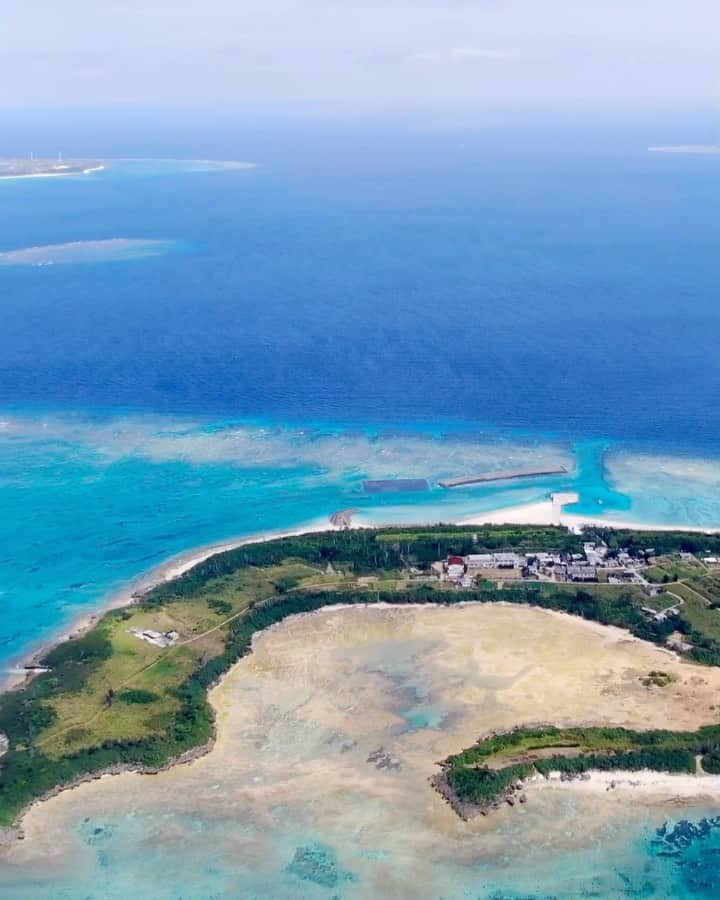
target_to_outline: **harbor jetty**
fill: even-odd
[[[451,488],[474,484],[504,480],[509,480],[567,473],[568,469],[564,465],[559,467],[527,469],[501,470],[478,475],[473,475],[449,479],[438,480],[439,485],[444,488]]]

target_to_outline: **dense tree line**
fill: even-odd
[[[255,605],[231,623],[223,651],[202,664],[173,693],[179,704],[165,733],[134,740],[106,740],[97,746],[60,757],[46,755],[36,740],[56,717],[47,701],[57,694],[79,691],[113,651],[107,634],[116,617],[125,617],[123,609],[109,612],[87,636],[57,645],[40,660],[52,670],[36,678],[24,689],[0,695],[0,731],[9,737],[9,749],[0,760],[0,823],[9,824],[28,803],[60,785],[119,765],[155,769],[208,742],[213,734],[213,714],[207,698],[207,689],[250,649],[253,635],[287,616],[338,603],[419,602],[451,604],[466,601],[492,602],[500,600],[558,610],[627,629],[639,637],[662,645],[673,630],[684,632],[695,646],[689,655],[704,663],[720,666],[720,648],[715,641],[693,631],[679,615],[660,622],[646,618],[630,595],[614,596],[521,583],[499,590],[487,584],[468,591],[439,591],[430,583],[401,593],[367,590],[296,591],[292,582],[277,583],[277,597]],[[362,529],[310,534],[249,545],[213,556],[178,579],[154,588],[141,601],[148,608],[156,608],[171,600],[207,596],[213,580],[249,567],[278,565],[290,558],[321,565],[333,562],[358,574],[401,569],[412,563],[424,564],[452,553],[464,554],[486,550],[578,550],[582,539],[561,528],[503,527],[473,529],[443,525],[435,528]],[[720,770],[720,748],[712,739],[701,746],[710,772]],[[638,743],[623,767],[648,759],[657,750]],[[141,703],[150,701],[144,691],[125,691],[111,702]],[[492,789],[493,778],[507,779],[512,773],[501,776],[483,775],[472,790],[486,793]],[[675,766],[679,766],[687,745],[673,747]],[[475,776],[457,773],[458,778],[469,784]],[[653,531],[652,540],[657,548],[660,536]],[[633,532],[641,544],[643,534]]]
[[[277,596],[274,600],[256,605],[231,623],[224,650],[196,670],[173,692],[181,703],[166,734],[134,740],[108,740],[99,746],[59,758],[48,758],[33,742],[40,731],[52,723],[53,712],[41,702],[58,690],[79,690],[111,650],[101,622],[87,637],[61,645],[45,657],[44,662],[55,662],[53,671],[36,679],[25,690],[7,694],[0,698],[0,729],[10,737],[11,749],[3,756],[0,777],[0,821],[9,822],[29,802],[59,784],[117,765],[155,768],[208,741],[213,733],[213,717],[206,690],[250,649],[253,635],[288,616],[335,604],[420,603],[496,602],[500,600],[555,609],[627,628],[645,638],[661,643],[676,624],[668,620],[664,623],[648,622],[630,598],[594,596],[580,589],[575,592],[542,590],[537,586],[519,584],[503,590],[482,587],[477,590],[438,592],[429,584],[407,592],[342,590],[301,591]],[[123,615],[120,610],[107,616]]]
[[[464,555],[496,550],[577,552],[583,548],[581,539],[564,528],[539,526],[480,526],[476,527],[439,525],[435,527],[415,528],[351,529],[339,531],[311,533],[247,545],[217,554],[204,561],[176,580],[154,588],[143,600],[148,605],[160,605],[172,598],[195,595],[210,580],[232,574],[250,566],[265,567],[279,564],[288,559],[298,559],[315,565],[340,564],[360,575],[382,570],[397,570],[412,564],[425,565],[453,554]]]
[[[665,555],[682,552],[716,555],[720,554],[720,534],[682,531],[658,531],[627,529],[614,529],[594,527],[585,530],[585,539],[590,540],[600,540],[605,542],[611,551],[623,549],[640,554],[649,549],[654,550],[654,555]]]
[[[695,773],[696,758],[700,757],[704,770],[709,773],[720,773],[720,726],[705,726],[694,732],[675,732],[667,730],[638,731],[622,728],[559,728],[547,726],[543,728],[521,728],[505,733],[492,735],[447,760],[445,766],[445,777],[459,800],[484,807],[493,805],[520,781],[538,772],[546,776],[553,772],[574,776],[593,771],[637,771],[645,769],[674,773]],[[546,754],[533,759],[533,752],[543,750]],[[505,766],[497,765],[503,757],[509,760]],[[494,758],[496,763],[491,767],[485,763]]]

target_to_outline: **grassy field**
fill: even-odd
[[[690,591],[685,591],[685,602],[682,608],[682,617],[689,622],[693,629],[715,640],[720,641],[720,609],[710,607],[706,602]],[[670,587],[674,592],[678,587],[677,594],[684,586],[682,585]]]
[[[668,590],[654,597],[644,596],[642,599],[642,605],[646,608],[659,612],[663,611],[675,606],[679,602],[678,597],[681,595],[675,596],[671,595],[676,585],[668,585]]]
[[[665,583],[669,586],[680,584],[686,585],[699,595],[709,602],[720,602],[720,572],[716,569],[709,569],[698,560],[688,561],[682,559],[678,556],[669,555],[657,558],[645,573],[647,580],[656,583]]]
[[[576,594],[579,590],[591,596],[610,598],[631,598],[643,605],[647,598],[638,584],[609,584],[604,582],[579,584],[567,583],[544,582],[539,584],[540,590],[546,594]]]
[[[687,658],[710,665],[720,665],[720,611],[711,608],[708,597],[717,596],[718,575],[697,567],[688,578],[669,586],[685,599],[680,615],[659,622],[642,611],[647,599],[638,585],[583,585],[504,581],[502,588],[486,580],[467,590],[414,575],[433,561],[454,553],[565,547],[577,553],[581,538],[560,528],[488,527],[470,531],[449,526],[427,528],[332,531],[267,541],[216,554],[173,581],[156,586],[134,605],[108,612],[84,635],[61,643],[43,655],[40,662],[49,669],[20,690],[0,695],[0,732],[8,738],[8,749],[0,758],[0,825],[12,823],[28,803],[63,784],[118,766],[155,770],[208,744],[214,733],[213,711],[207,700],[208,689],[251,648],[253,635],[291,614],[308,612],[328,604],[389,602],[408,603],[508,602],[557,610],[630,630],[635,636],[662,645],[676,629],[689,636]],[[133,629],[178,633],[174,645],[160,648],[132,634]],[[662,540],[686,546],[686,535],[663,535]]]
[[[705,571],[702,575],[697,574],[687,579],[686,583],[693,587],[696,591],[704,596],[711,602],[716,602],[720,603],[720,573],[716,570]]]
[[[180,705],[175,691],[201,664],[223,652],[232,622],[256,601],[282,593],[312,588],[327,591],[354,591],[359,586],[370,591],[403,593],[419,584],[399,570],[384,571],[377,576],[358,577],[343,571],[341,564],[330,568],[289,560],[282,564],[265,568],[247,568],[207,581],[197,595],[168,602],[157,608],[131,607],[105,615],[98,630],[109,643],[110,652],[78,691],[73,687],[53,692],[43,703],[52,713],[52,723],[37,733],[34,742],[48,757],[59,758],[110,740],[137,739],[164,733]],[[630,595],[642,600],[642,592],[634,586],[588,584],[581,588],[589,594],[618,598]],[[162,649],[134,635],[132,629],[179,633],[176,645]],[[688,609],[698,620],[698,628],[717,625],[720,639],[720,613],[709,611],[700,619],[705,608],[703,603],[688,601]],[[578,588],[571,584],[540,584],[539,590],[549,596],[556,593],[574,595]],[[454,590],[453,584],[432,582],[432,590],[444,594]],[[487,590],[498,590],[492,581],[481,585]],[[141,703],[133,698],[142,691]]]
[[[705,569],[698,560],[684,560],[678,555],[666,555],[653,559],[653,565],[648,568],[645,574],[648,580],[655,583],[680,581],[705,574]]]
[[[398,531],[395,532],[378,535],[378,542],[383,543],[412,543],[417,541],[426,539],[426,533],[417,531]],[[433,533],[433,539],[454,540],[473,540],[475,533],[471,530],[465,531],[440,531]]]
[[[60,757],[111,739],[135,739],[163,733],[179,706],[175,691],[201,663],[223,652],[231,622],[253,602],[277,594],[277,586],[293,589],[306,583],[337,583],[340,578],[324,575],[321,569],[302,563],[290,562],[265,569],[247,569],[209,581],[197,597],[170,602],[159,608],[132,607],[105,615],[100,627],[102,635],[109,641],[111,653],[93,672],[81,689],[54,692],[44,703],[53,713],[53,723],[36,734],[35,743],[50,757]],[[175,646],[163,649],[137,637],[130,629],[179,633]],[[124,698],[124,693],[144,691],[143,702]]]

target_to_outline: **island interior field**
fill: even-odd
[[[584,116],[583,123],[512,114],[455,128],[436,121],[314,123],[299,136],[296,118],[272,125],[264,116],[219,123],[209,109],[191,118],[48,114],[29,137],[27,116],[8,112],[4,138],[17,154],[44,141],[115,163],[87,176],[2,179],[1,275],[6,326],[0,336],[0,507],[0,585],[3,607],[0,668],[13,676],[27,655],[132,590],[149,570],[196,547],[325,523],[337,510],[360,509],[354,524],[478,521],[488,512],[547,502],[551,492],[578,492],[575,513],[595,519],[700,530],[720,527],[718,364],[717,154],[647,153],[648,146],[712,145],[705,115]],[[668,699],[686,690],[685,677],[714,678],[717,585],[703,565],[660,545],[642,577],[674,596],[650,596],[641,585],[541,586],[532,602],[551,603],[602,621],[617,621],[658,644],[639,662],[619,655],[627,630],[611,654],[627,663],[619,684],[601,656],[594,675],[545,675],[544,658],[518,684],[547,680],[548,690],[528,706],[501,685],[473,694],[466,653],[452,651],[438,671],[418,667],[414,629],[385,632],[378,650],[351,624],[360,604],[328,620],[327,678],[316,676],[318,697],[342,683],[348,707],[367,676],[392,713],[356,755],[316,723],[308,686],[314,661],[301,655],[322,612],[307,617],[309,633],[292,631],[293,619],[255,638],[297,642],[283,703],[273,701],[281,677],[253,670],[254,655],[243,657],[207,703],[187,685],[234,634],[245,603],[271,595],[287,609],[319,577],[328,595],[371,600],[417,599],[418,579],[397,567],[384,585],[337,586],[323,563],[293,556],[271,562],[279,581],[286,566],[314,569],[281,596],[262,576],[228,591],[229,615],[200,600],[131,609],[129,620],[114,612],[74,658],[71,651],[25,695],[6,762],[16,768],[6,819],[41,788],[121,761],[117,735],[127,729],[129,765],[153,767],[212,736],[216,709],[216,749],[195,763],[154,776],[124,775],[84,786],[31,809],[0,873],[4,891],[16,898],[157,898],[362,896],[390,884],[399,897],[421,883],[432,897],[623,896],[716,897],[717,804],[672,808],[672,790],[640,808],[636,793],[596,792],[597,780],[532,793],[527,802],[464,824],[427,783],[428,773],[493,729],[549,724],[536,710],[543,704],[555,725],[693,731],[717,719],[703,699],[697,720],[685,719]],[[487,638],[486,663],[500,672],[508,634],[516,636],[529,666],[532,640],[517,623],[531,615],[527,584],[496,586],[471,591],[514,602],[496,634],[486,618],[459,628]],[[423,747],[414,777],[393,790],[390,812],[373,786],[404,771],[365,762],[381,748],[381,765],[403,729]],[[439,480],[525,467],[557,472],[525,482],[438,489]],[[203,770],[221,749],[225,725],[259,695],[229,762]],[[363,480],[426,480],[427,492],[365,495]],[[419,612],[438,626],[420,656],[451,626],[429,603]],[[570,683],[580,695],[567,722],[555,702]],[[448,825],[419,837],[414,825],[430,809]],[[548,634],[539,643],[572,653],[585,644]],[[223,709],[223,690],[246,665],[252,671]],[[672,723],[638,711],[655,701],[674,710]],[[307,786],[300,775],[307,758],[318,760],[318,778]],[[461,852],[443,839],[455,831],[472,836]],[[334,782],[330,774],[337,748],[349,762]],[[681,607],[670,622],[656,621],[668,600]],[[676,673],[667,639],[686,655]],[[207,160],[257,159],[257,169]],[[457,710],[465,693],[474,698],[464,723]],[[462,590],[436,585],[444,599],[460,600]],[[276,779],[278,793],[262,795],[263,777]],[[337,787],[325,805],[314,799],[327,784]],[[156,632],[166,648],[128,632]],[[501,605],[482,603],[482,616],[500,615]],[[335,648],[347,633],[349,664]],[[197,791],[182,779],[198,772]],[[379,819],[390,838],[371,831]]]
[[[505,731],[542,713],[565,727],[588,719],[607,727],[662,728],[670,718],[679,728],[691,730],[714,718],[720,670],[693,664],[618,629],[547,610],[504,603],[371,605],[322,609],[290,618],[256,635],[252,649],[209,694],[218,727],[214,749],[192,763],[150,776],[132,773],[99,779],[33,807],[22,821],[26,836],[3,850],[0,885],[23,900],[68,896],[152,898],[234,896],[313,899],[368,898],[389,892],[398,897],[576,897],[588,891],[604,896],[657,897],[713,896],[696,888],[711,878],[717,832],[711,810],[718,793],[714,780],[660,775],[648,790],[621,784],[614,790],[574,790],[573,784],[529,793],[527,803],[463,821],[428,783],[440,761],[488,730]],[[648,673],[661,667],[672,679],[670,686],[645,685]]]
[[[593,531],[577,535],[563,528],[512,526],[467,530],[453,525],[430,528],[332,531],[247,545],[212,556],[180,577],[140,595],[133,605],[109,611],[82,636],[62,642],[37,660],[41,671],[29,684],[0,698],[0,727],[7,744],[0,771],[0,816],[10,826],[28,803],[77,780],[124,767],[152,771],[206,750],[214,736],[213,717],[206,691],[251,648],[254,635],[290,615],[336,604],[505,602],[567,612],[608,625],[626,627],[634,636],[676,649],[687,658],[716,668],[720,663],[720,629],[716,621],[716,570],[696,563],[696,555],[720,550],[720,536],[680,533]],[[578,756],[589,758],[583,768],[652,768],[687,772],[698,755],[706,771],[716,772],[720,745],[720,728],[709,727],[694,734],[668,734],[649,741],[656,755],[631,753],[649,739],[634,734],[593,735],[563,757],[563,741],[549,743],[567,771],[579,770]],[[563,581],[543,579],[532,560],[582,557],[581,549],[603,545],[607,554],[634,558],[663,586],[611,583],[628,570],[614,564],[596,584],[571,584],[572,566],[563,566]],[[531,772],[525,762],[496,771],[467,765],[489,757],[482,745],[451,764],[449,783],[463,800],[494,799],[510,784]],[[453,577],[458,560],[485,560],[479,549],[498,561],[495,574]],[[644,675],[646,687],[668,687],[674,679],[662,669],[653,669]],[[519,577],[503,567],[522,553],[528,561]],[[647,589],[659,606],[647,606]],[[672,589],[685,591],[687,601]]]

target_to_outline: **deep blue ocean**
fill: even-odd
[[[193,250],[128,265],[18,267],[2,273],[3,330],[0,339],[0,404],[133,409],[289,419],[383,423],[470,421],[486,426],[591,435],[715,449],[720,428],[720,312],[718,308],[720,175],[717,157],[647,153],[650,144],[678,140],[684,119],[568,126],[564,121],[466,127],[401,122],[267,126],[218,123],[201,117],[195,128],[177,125],[163,138],[157,125],[146,139],[139,124],[120,137],[78,128],[71,149],[91,155],[241,158],[258,163],[253,171],[122,177],[111,172],[92,178],[5,182],[0,195],[0,249],[113,237],[175,239]]]
[[[496,112],[452,122],[446,118],[333,121],[211,111],[149,112],[11,114],[0,137],[0,153],[119,158],[250,160],[250,169],[119,162],[92,176],[0,181],[0,254],[34,247],[123,239],[134,249],[48,250],[49,262],[0,265],[0,665],[4,668],[162,560],[200,544],[317,522],[343,506],[357,506],[372,521],[435,521],[544,498],[552,490],[581,490],[580,511],[621,514],[633,520],[720,526],[720,157],[647,152],[655,144],[710,143],[714,127],[711,112],[572,117]],[[360,488],[363,477],[437,477],[521,464],[527,459],[569,463],[569,476],[429,494],[366,497]],[[156,253],[140,252],[151,241],[165,242]]]

